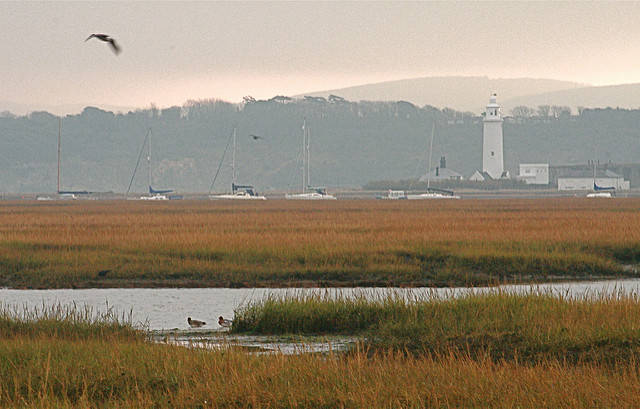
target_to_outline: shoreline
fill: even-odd
[[[582,282],[586,283],[614,281],[623,281],[640,279],[638,271],[639,265],[626,269],[630,274],[614,275],[577,275],[572,277],[560,276],[548,277],[544,279],[526,279],[478,282],[472,284],[464,282],[454,282],[441,285],[426,285],[420,282],[408,283],[397,283],[343,282],[323,283],[307,281],[265,282],[247,283],[247,285],[225,285],[226,283],[207,282],[182,280],[179,285],[169,280],[148,281],[132,280],[106,280],[98,285],[88,285],[97,283],[88,280],[86,285],[77,284],[73,286],[50,287],[40,286],[0,286],[0,290],[61,290],[118,289],[259,289],[322,289],[373,288],[406,289],[491,288],[505,286],[557,284],[565,283],[569,284]]]
[[[368,281],[360,282],[332,282],[328,283],[304,281],[274,282],[237,283],[214,282],[216,281],[207,282],[188,280],[173,281],[169,280],[152,280],[148,281],[136,280],[105,280],[101,282],[89,281],[85,283],[77,283],[71,286],[49,286],[21,285],[17,286],[3,285],[0,289],[17,290],[65,290],[80,289],[84,290],[93,289],[205,289],[209,288],[222,289],[292,289],[296,288],[305,289],[378,288],[431,288],[435,289],[458,288],[473,288],[496,287],[507,285],[532,285],[558,283],[569,283],[607,281],[630,280],[640,278],[640,274],[636,271],[629,274],[617,275],[579,275],[571,277],[564,277],[558,276],[545,279],[511,280],[475,282],[471,284],[463,282],[453,282],[440,285],[432,285],[422,282],[372,282]]]

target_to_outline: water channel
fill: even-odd
[[[131,315],[134,323],[145,326],[152,330],[188,329],[187,316],[206,321],[209,330],[218,329],[217,316],[232,318],[236,309],[245,303],[258,301],[266,296],[273,295],[280,296],[290,294],[317,293],[333,296],[344,296],[365,295],[369,297],[382,296],[391,291],[397,294],[405,294],[415,298],[423,296],[453,297],[470,292],[480,292],[495,291],[495,288],[479,287],[475,288],[415,288],[407,289],[391,288],[291,289],[256,288],[246,289],[212,288],[132,289],[76,289],[30,290],[0,289],[0,306],[22,309],[31,309],[59,304],[64,306],[74,304],[79,308],[89,307],[96,312],[103,312],[110,308],[119,314]],[[511,285],[501,286],[502,290],[519,292],[540,291],[567,296],[579,297],[603,294],[640,294],[640,279],[539,284],[535,285]]]

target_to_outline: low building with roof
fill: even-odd
[[[588,175],[593,179],[593,170],[595,166],[599,171],[610,170],[623,177],[624,181],[629,181],[630,186],[637,188],[640,184],[640,163],[616,163],[608,162],[602,163],[591,160],[580,164],[575,164],[551,165],[549,169],[550,186],[558,186],[558,178],[573,178]]]
[[[490,174],[484,171],[476,170],[469,178],[470,181],[481,182],[493,180],[493,179]]]
[[[429,180],[434,181],[449,181],[454,180],[456,181],[463,180],[463,175],[451,169],[446,167],[446,159],[443,155],[440,159],[440,165],[437,167],[431,170],[426,174],[420,177],[420,181],[425,181]]]
[[[565,170],[563,176],[557,178],[558,190],[563,191],[571,191],[575,190],[582,191],[589,191],[594,190],[594,184],[601,188],[613,188],[617,190],[630,190],[630,182],[625,180],[622,176],[609,169],[597,169],[594,176],[593,170],[589,175],[588,171],[575,169],[577,170]]]

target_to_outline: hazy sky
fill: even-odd
[[[443,75],[484,75],[492,77],[528,77],[561,79],[601,85],[640,81],[640,3],[478,2],[422,2],[416,3],[306,2],[259,2],[191,3],[177,2],[112,3],[0,2],[0,101],[54,105],[84,103],[137,106],[181,104],[189,98],[220,98],[239,102],[244,95],[264,98],[408,77]],[[122,45],[123,53],[116,57],[104,42],[83,42],[90,33],[109,33]]]

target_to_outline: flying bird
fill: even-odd
[[[232,320],[224,319],[221,315],[218,320],[219,325],[226,328],[230,328],[232,325]]]
[[[91,39],[91,38],[95,38],[101,40],[101,41],[109,43],[111,47],[113,52],[117,55],[121,52],[121,48],[117,45],[116,41],[110,36],[106,34],[91,34],[85,41],[85,42]]]
[[[193,328],[199,328],[207,324],[206,323],[206,322],[198,320],[191,319],[191,317],[188,317],[187,321],[190,327]]]
[[[264,137],[258,135],[252,134],[248,135],[252,138],[254,139],[252,140],[264,139]]]

